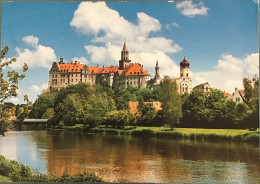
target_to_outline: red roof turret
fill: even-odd
[[[190,63],[184,58],[182,62],[180,62],[180,66],[183,67],[187,67],[185,66],[189,67]]]

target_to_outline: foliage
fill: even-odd
[[[16,97],[18,94],[18,85],[19,81],[23,79],[25,77],[25,73],[28,69],[28,65],[24,63],[23,69],[23,73],[21,74],[20,74],[16,71],[8,71],[7,74],[7,79],[4,78],[4,74],[2,70],[5,67],[11,64],[17,60],[14,58],[11,59],[11,60],[3,62],[0,63],[0,78],[1,82],[0,95],[0,103],[3,104],[5,101],[6,100],[11,97]],[[7,109],[3,109],[2,105],[0,107],[1,118],[0,116],[0,134],[4,135],[4,132],[8,131],[12,126],[10,126],[10,116],[8,116],[9,113],[4,111],[8,111]],[[1,51],[1,60],[4,59],[8,51],[8,47],[6,45]]]
[[[250,109],[250,112],[247,117],[244,118],[244,121],[247,127],[252,128],[259,128],[259,79],[256,75],[253,79],[245,78],[243,80],[244,89],[245,93],[245,101],[248,105]]]
[[[50,114],[49,115],[49,117],[46,113],[48,109],[54,108],[54,102],[55,94],[57,93],[44,93],[46,94],[39,95],[35,102],[34,103],[31,109],[31,111],[29,115],[31,118],[35,118],[38,119],[43,118],[50,117]],[[50,113],[50,111],[49,109],[49,111],[48,113]],[[43,117],[44,116],[46,117]]]
[[[207,93],[200,91],[195,91],[188,95],[182,95],[183,103],[182,109],[183,115],[181,122],[181,126],[184,127],[208,128],[242,128],[244,119],[247,114],[247,106],[244,104],[237,104],[233,101],[225,98],[223,92],[214,89],[209,92],[211,93]]]
[[[140,100],[138,106],[138,112],[140,113],[139,117],[137,121],[137,125],[145,126],[149,126],[152,125],[155,118],[157,114],[157,113],[155,109],[152,104],[153,103],[146,103],[146,104],[142,101],[144,100]]]
[[[179,124],[181,116],[182,116],[182,103],[180,94],[178,94],[177,90],[177,86],[175,82],[171,82],[169,78],[165,76],[164,81],[161,85],[162,95],[162,100],[163,118],[163,122],[171,126],[172,129],[174,127],[172,126]]]
[[[11,179],[12,181],[17,182],[102,182],[101,178],[100,178],[93,174],[89,173],[79,173],[75,175],[71,176],[67,174],[64,174],[60,177],[53,175],[43,174],[36,172],[32,172],[30,168],[27,166],[19,163],[13,160],[9,160],[4,157],[4,156],[0,155],[0,176],[4,176]]]
[[[111,111],[107,113],[105,121],[106,126],[107,125],[112,125],[115,129],[115,127],[120,129],[124,128],[127,124],[128,126],[129,120],[129,116],[130,116],[128,111],[124,110],[118,110],[120,111],[114,110],[116,111]]]
[[[110,97],[104,92],[105,93],[92,94],[89,99],[86,103],[86,112],[84,121],[85,123],[86,124],[92,127],[93,127],[99,124],[102,124],[108,112],[116,110],[116,108],[114,100]]]

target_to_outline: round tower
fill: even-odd
[[[190,63],[185,59],[185,56],[183,60],[183,61],[180,62],[180,77],[186,77],[190,78],[190,71],[189,67]]]

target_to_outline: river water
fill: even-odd
[[[207,142],[183,140],[173,140],[153,138],[140,138],[129,136],[124,136],[100,134],[87,134],[68,131],[18,131],[16,132],[7,132],[5,137],[0,137],[0,154],[10,159],[14,159],[21,163],[28,165],[33,169],[43,173],[52,173],[60,175],[65,172],[71,174],[85,171],[94,173],[100,176],[107,182],[139,182],[170,183],[260,183],[259,149],[257,145],[253,145],[245,143],[224,142]]]

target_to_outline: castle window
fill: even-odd
[[[185,80],[185,78],[182,79]]]
[[[54,78],[54,75],[52,75],[52,78]]]
[[[71,82],[73,82],[73,79],[71,79]]]
[[[85,82],[86,84],[86,80],[85,78]]]
[[[186,73],[187,78],[188,77],[188,73]]]
[[[181,73],[181,78],[183,75],[183,73]]]
[[[76,81],[77,83],[77,79],[76,77]]]

